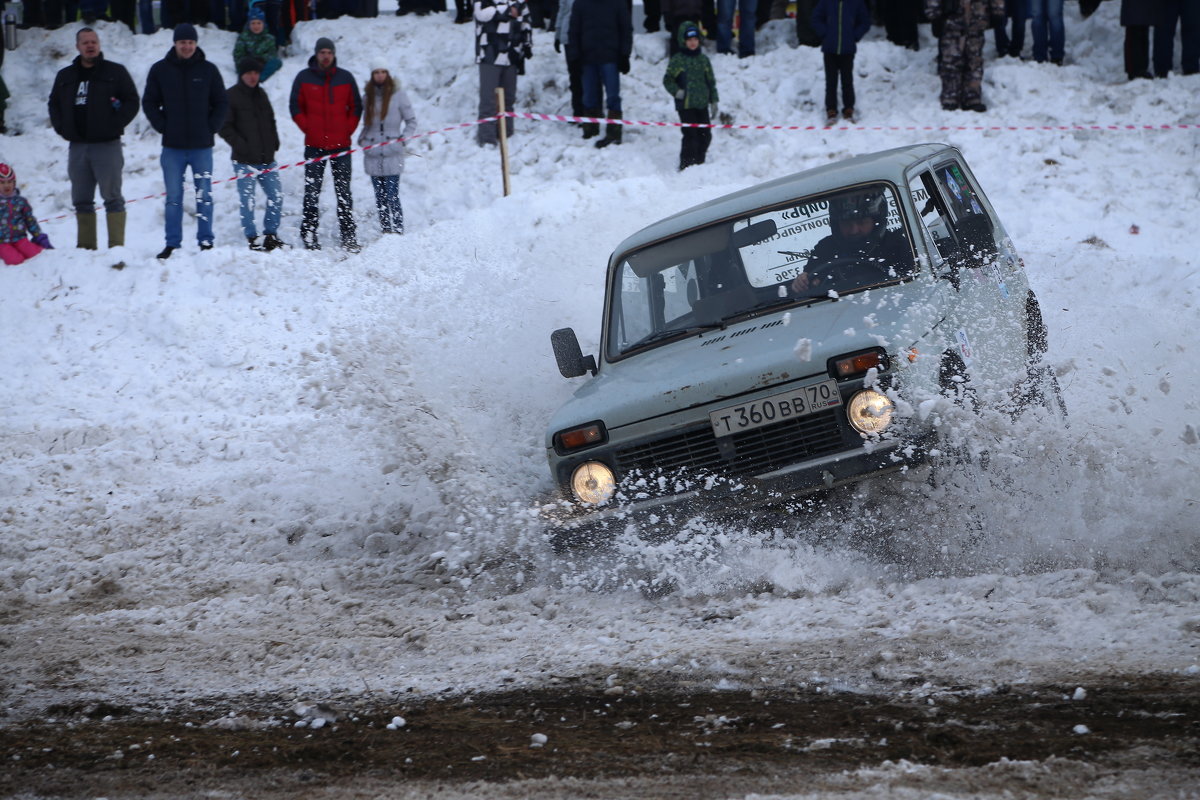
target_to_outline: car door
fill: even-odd
[[[1015,253],[1008,238],[958,154],[948,153],[909,173],[909,186],[932,257],[934,274],[948,281],[955,289],[944,326],[948,352],[957,354],[977,391],[993,388],[1005,391],[1021,379],[1025,358],[1023,314],[1025,285]]]

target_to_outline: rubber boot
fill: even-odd
[[[109,248],[126,246],[125,245],[126,211],[107,213],[106,218],[108,241]]]
[[[622,140],[622,132],[623,126],[616,123],[610,123],[606,125],[605,137],[595,143],[595,147],[602,148],[612,144],[621,144]]]
[[[84,249],[94,250],[98,249],[97,240],[97,215],[94,213],[79,213],[76,215],[77,223],[77,248]]]
[[[589,139],[599,135],[600,124],[597,122],[583,122],[581,126],[583,131],[582,136],[583,139]],[[600,109],[584,109],[582,116],[587,117],[600,117],[602,113]]]

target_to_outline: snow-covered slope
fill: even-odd
[[[321,35],[338,41],[340,63],[362,79],[376,56],[392,59],[425,130],[441,131],[414,141],[401,186],[408,234],[380,239],[368,181],[356,159],[354,183],[363,254],[247,251],[230,183],[216,188],[217,248],[199,254],[185,219],[185,250],[164,264],[153,259],[163,242],[159,140],[140,115],[124,137],[130,242],[122,252],[76,252],[63,144],[49,129],[44,102],[55,70],[73,56],[73,30],[25,31],[3,70],[14,95],[0,149],[58,248],[0,275],[0,608],[5,707],[25,713],[64,695],[161,699],[235,692],[337,692],[469,689],[625,668],[702,681],[831,681],[850,686],[913,675],[971,685],[1160,671],[1197,673],[1200,585],[1196,340],[1198,309],[1196,110],[1200,76],[1125,83],[1115,2],[1083,22],[1069,6],[1067,67],[988,58],[984,115],[940,111],[931,41],[915,54],[869,34],[856,63],[861,129],[716,131],[708,165],[678,174],[676,129],[632,126],[622,146],[596,151],[564,123],[521,120],[512,143],[513,195],[502,198],[498,154],[472,143],[477,87],[469,27],[431,16],[302,23],[281,74],[266,84],[280,121],[283,161],[299,161],[303,141],[285,112],[290,82]],[[1050,328],[1053,358],[1072,410],[1071,427],[992,429],[1010,482],[909,504],[856,506],[852,516],[777,521],[780,530],[805,532],[782,543],[733,525],[601,563],[560,563],[546,548],[532,509],[549,484],[542,451],[543,424],[575,386],[557,376],[548,333],[568,324],[595,350],[605,258],[615,243],[647,222],[725,192],[855,153],[930,139],[961,146],[1021,251]],[[820,116],[820,53],[795,47],[791,22],[767,24],[755,58],[713,57],[724,108],[741,124],[808,126]],[[666,35],[639,34],[623,91],[628,119],[675,120],[661,83]],[[540,30],[517,108],[551,114],[567,112],[565,66]],[[99,25],[105,55],[128,66],[139,88],[171,36],[132,37],[119,25]],[[286,169],[284,240],[298,244],[301,169]],[[199,44],[231,83],[233,34],[202,30]],[[897,541],[889,555],[863,545],[886,532]],[[217,144],[217,179],[230,175],[227,145]],[[676,591],[651,601],[635,590],[653,583]],[[322,221],[334,241],[328,180]]]

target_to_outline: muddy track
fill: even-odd
[[[1200,775],[1200,699],[1195,680],[1143,678],[1076,695],[1075,687],[1020,688],[988,692],[904,688],[893,697],[822,691],[784,693],[651,691],[613,687],[591,691],[538,690],[372,707],[298,710],[282,700],[263,698],[233,706],[221,701],[161,716],[103,704],[52,709],[50,718],[0,726],[0,794],[62,797],[133,796],[154,793],[185,795],[196,789],[258,785],[257,797],[367,781],[383,786],[434,780],[440,785],[555,778],[597,779],[733,775],[765,789],[783,774],[821,775],[899,761],[945,768],[977,767],[1003,761],[1044,762],[1053,758],[1115,771],[1144,758],[1170,773]]]

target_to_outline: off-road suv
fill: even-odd
[[[549,466],[565,500],[549,508],[560,533],[585,528],[589,537],[636,514],[653,521],[670,512],[746,506],[778,501],[929,461],[939,434],[929,407],[947,395],[1016,411],[1043,395],[1052,376],[1041,363],[1046,344],[1041,316],[1015,249],[959,150],[944,144],[922,144],[856,157],[720,197],[652,224],[623,241],[610,259],[599,358],[584,356],[572,328],[551,334],[558,367],[565,377],[592,376],[553,417],[546,438]]]

